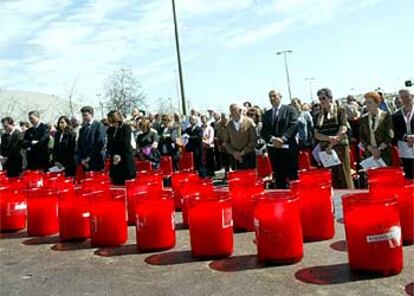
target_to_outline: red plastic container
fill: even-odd
[[[308,151],[305,151],[303,150],[299,152],[298,160],[299,166],[299,170],[307,170],[312,169],[311,157]]]
[[[127,205],[128,221],[128,225],[136,225],[135,205],[136,206],[135,202],[138,196],[144,195],[152,191],[161,191],[163,187],[162,180],[162,175],[156,174],[154,175],[140,175],[140,177],[134,180],[130,180],[126,181],[126,191]]]
[[[44,187],[52,190],[59,191],[70,190],[74,190],[74,183],[72,179],[67,179],[63,176],[54,176],[52,177],[44,180]]]
[[[26,213],[27,205],[26,198],[22,191],[16,190],[10,188],[0,187],[0,232],[6,232],[17,231],[26,228]]]
[[[85,173],[85,178],[89,179],[93,179],[101,181],[110,181],[110,179],[109,174],[104,172],[98,171],[99,172],[94,171],[90,171]]]
[[[264,178],[272,175],[273,171],[271,164],[270,159],[267,155],[266,157],[263,155],[258,155],[257,158],[257,167],[258,175],[260,178]]]
[[[403,245],[410,245],[414,244],[414,185],[412,180],[409,180],[403,187],[396,189],[395,193],[398,198],[398,204],[400,216],[400,220],[402,232]]]
[[[232,213],[234,225],[234,229],[239,230],[250,231],[254,231],[254,215],[255,203],[253,197],[258,194],[264,192],[264,183],[260,180],[258,181],[254,178],[246,179],[242,178],[233,178],[229,180],[229,189],[232,202]]]
[[[136,211],[136,232],[137,246],[138,250],[143,252],[152,251],[157,251],[170,249],[175,246],[175,217],[173,193],[169,191],[156,192],[152,191],[144,197],[137,199],[135,213]]]
[[[183,151],[180,156],[179,161],[179,165],[180,171],[193,171],[194,169],[194,165],[193,154],[192,152],[184,151]]]
[[[181,210],[182,208],[182,196],[181,192],[184,187],[193,182],[197,182],[200,179],[197,173],[193,172],[183,171],[185,172],[176,172],[172,174],[171,179],[171,186],[174,192],[175,198],[175,209],[177,210]]]
[[[196,258],[214,258],[227,257],[231,255],[233,251],[233,235],[232,218],[231,201],[228,193],[222,192],[216,192],[212,195],[208,196],[203,196],[191,200],[189,211],[189,225],[192,255]]]
[[[108,180],[103,180],[92,178],[88,178],[81,181],[81,187],[84,193],[89,193],[99,191],[109,191],[110,187],[110,181]]]
[[[40,188],[33,188],[28,191],[27,198],[27,231],[29,236],[46,236],[58,233],[59,231],[58,206],[58,201],[56,192],[48,189]]]
[[[328,240],[334,237],[335,233],[334,218],[334,209],[332,197],[331,176],[330,170],[323,170],[313,170],[301,172],[299,180],[291,182],[291,190],[299,197],[299,201],[301,212],[302,230],[305,241],[313,241]]]
[[[291,191],[281,192],[270,191],[256,196],[257,204],[254,214],[257,251],[259,260],[266,263],[285,264],[295,263],[301,260],[303,256],[303,238],[301,226],[299,199]]]
[[[91,205],[90,210],[90,225],[91,245],[94,247],[116,247],[124,244],[127,240],[127,227],[125,205],[125,200],[123,195],[113,196],[111,192],[108,191],[100,192],[94,192],[89,194],[89,201]]]
[[[401,237],[401,229],[397,201],[396,197],[392,196],[387,198],[373,198],[366,194],[353,194],[342,197],[349,264],[351,270],[356,271],[368,272],[388,276],[397,274],[402,270],[403,264],[403,257]]]
[[[168,176],[172,176],[171,175],[173,171],[173,166],[172,157],[170,156],[161,156],[160,161],[160,170],[161,170],[164,177]]]
[[[190,201],[191,197],[198,195],[201,197],[206,196],[211,196],[214,191],[212,180],[198,178],[198,179],[193,182],[190,181],[185,183],[182,183],[182,187],[180,191],[181,200],[182,208],[182,222],[184,227],[189,227],[189,213]]]
[[[39,188],[43,187],[43,178],[44,180],[43,172],[41,171],[25,171],[23,174],[23,180],[25,181],[27,189],[35,188]]]
[[[368,179],[369,189],[373,197],[387,195],[394,192],[396,188],[399,188],[405,185],[406,181],[404,177],[404,174],[402,169],[398,167],[387,167],[383,168],[379,168],[368,170],[367,175],[368,173]]]
[[[249,181],[253,181],[258,179],[258,174],[257,170],[254,170],[251,169],[247,170],[240,170],[232,171],[227,173],[227,178],[229,181],[233,179],[239,179]]]
[[[64,242],[69,241],[79,241],[88,239],[90,236],[90,223],[89,202],[85,194],[78,190],[76,192],[72,190],[66,190],[59,193],[59,233],[60,241]]]
[[[136,160],[135,163],[136,168],[137,172],[148,171],[152,171],[151,161],[144,161]]]

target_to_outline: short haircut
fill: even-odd
[[[108,120],[115,122],[121,123],[123,122],[123,118],[122,113],[118,110],[111,110],[107,115]]]
[[[34,116],[40,118],[40,114],[37,110],[33,110],[28,113],[29,118],[30,116]]]
[[[330,99],[334,98],[333,97],[332,92],[329,88],[323,88],[319,90],[318,90],[317,94],[318,98],[320,96],[324,96]]]
[[[371,99],[373,100],[375,104],[380,104],[382,100],[381,96],[376,92],[369,92],[364,95],[365,100],[366,99]]]
[[[19,124],[20,127],[25,126],[27,128],[31,127],[30,126],[30,124],[26,121],[20,121]]]
[[[12,118],[8,116],[3,118],[2,117],[1,122],[2,124],[6,123],[10,125],[14,125],[14,121],[13,118]]]
[[[88,113],[92,115],[92,116],[94,115],[94,111],[93,107],[89,106],[85,106],[81,108],[80,112],[83,113]]]

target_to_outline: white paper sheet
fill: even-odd
[[[414,147],[409,147],[407,142],[402,141],[398,141],[398,146],[400,157],[400,158],[413,159],[414,159]]]
[[[377,160],[372,157],[368,157],[370,158],[365,159],[360,163],[363,169],[366,170],[373,168],[384,167],[388,166],[385,163],[382,158],[377,159]]]
[[[342,164],[335,150],[332,149],[330,154],[329,154],[325,151],[319,152],[319,157],[323,167],[328,168]]]

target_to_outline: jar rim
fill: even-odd
[[[343,208],[355,205],[362,205],[383,204],[392,204],[397,203],[397,199],[396,195],[390,195],[377,197],[373,197],[372,198],[371,193],[368,192],[364,193],[353,193],[344,195],[341,197]]]
[[[294,192],[290,190],[267,190],[253,196],[252,199],[257,202],[294,202],[299,200],[299,199],[298,195]]]

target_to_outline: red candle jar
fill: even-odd
[[[123,195],[113,196],[110,191],[101,192],[94,192],[89,194],[90,210],[90,225],[91,245],[94,247],[116,247],[122,245],[127,241],[127,229],[125,205],[125,201]]]
[[[231,201],[228,193],[222,192],[215,192],[213,195],[197,197],[191,200],[189,211],[189,227],[192,253],[195,258],[214,258],[227,257],[231,255],[233,251],[233,235],[232,218]]]
[[[173,165],[171,156],[161,156],[160,161],[160,169],[162,172],[164,176],[169,176],[172,174],[173,170]]]
[[[234,228],[238,230],[254,231],[254,213],[255,203],[252,197],[264,191],[264,183],[260,180],[257,181],[254,177],[250,179],[243,179],[233,178],[229,180],[229,189],[232,202],[232,213],[234,225]]]
[[[212,180],[201,179],[197,175],[197,179],[192,182],[190,177],[188,182],[182,183],[182,187],[180,191],[181,200],[182,208],[182,222],[184,227],[188,227],[189,223],[188,218],[190,198],[195,195],[199,194],[200,198],[207,196],[211,196],[214,191]]]
[[[4,186],[7,183],[8,179],[4,171],[0,171],[0,186]]]
[[[356,271],[370,272],[387,276],[399,273],[402,270],[403,264],[400,221],[397,200],[395,196],[391,196],[387,198],[373,198],[367,194],[351,194],[342,197],[343,208],[344,212],[344,219],[349,263],[351,270]]]
[[[43,187],[43,172],[39,171],[25,171],[23,174],[23,179],[25,182],[28,189],[34,188],[38,188]]]
[[[409,245],[414,244],[414,185],[412,180],[408,181],[408,179],[403,187],[396,189],[396,195],[398,198],[398,204],[400,216],[400,220],[402,232],[403,245]]]
[[[137,172],[150,171],[152,171],[151,162],[149,161],[144,161],[136,160],[135,164]]]
[[[8,178],[6,184],[5,182],[4,187],[6,187],[9,189],[13,190],[22,191],[23,192],[26,188],[26,182],[21,178]]]
[[[137,247],[139,251],[157,251],[170,249],[175,246],[175,216],[173,195],[172,191],[166,191],[156,192],[152,191],[144,196],[146,197],[138,198],[136,202],[136,231]]]
[[[313,241],[328,240],[334,237],[335,233],[334,218],[334,208],[332,198],[331,175],[330,170],[312,170],[308,171],[305,171],[300,174],[300,180],[291,182],[291,190],[299,197],[299,201],[301,213],[302,230],[305,241]]]
[[[192,152],[184,151],[183,151],[180,156],[179,161],[179,167],[181,171],[193,171],[194,169],[194,165],[193,154]]]
[[[238,170],[230,172],[227,173],[227,178],[229,181],[234,179],[238,179],[247,181],[252,180],[257,180],[258,178],[258,174],[257,170],[249,169],[247,170]]]
[[[368,177],[369,190],[373,197],[385,195],[393,194],[397,188],[404,186],[405,182],[404,174],[402,168],[386,167],[382,168],[371,169],[367,171]]]
[[[58,233],[59,231],[58,206],[58,201],[56,192],[48,189],[40,188],[33,188],[28,191],[27,206],[27,231],[29,236],[46,236]]]
[[[255,230],[257,250],[259,260],[266,263],[289,264],[297,262],[301,260],[303,256],[303,238],[301,224],[299,200],[297,196],[290,191],[282,192],[270,191],[256,196],[257,200],[257,204],[254,213]]]
[[[85,240],[90,237],[90,220],[89,205],[87,197],[79,190],[76,191],[72,190],[65,190],[59,193],[59,233],[60,241],[64,242],[69,241],[76,241]]]
[[[26,198],[22,191],[1,187],[0,190],[0,231],[2,232],[17,231],[26,228],[26,211],[27,205]]]
[[[185,172],[176,172],[172,174],[171,179],[171,186],[174,192],[175,198],[175,209],[177,210],[181,210],[182,208],[182,197],[181,190],[188,184],[193,182],[197,182],[200,179],[197,173],[191,172],[183,171]]]
[[[127,205],[128,221],[128,225],[136,225],[135,205],[136,206],[135,202],[138,195],[142,194],[146,194],[151,191],[155,190],[156,191],[161,191],[163,187],[162,186],[162,175],[153,175],[155,176],[148,175],[144,175],[134,180],[130,180],[126,181],[126,189]]]
[[[110,181],[108,180],[102,180],[89,178],[87,179],[82,180],[81,185],[81,187],[84,193],[89,193],[99,191],[109,191],[110,187]]]
[[[55,176],[44,180],[44,187],[49,189],[57,191],[70,190],[74,190],[74,184],[72,179],[67,179],[63,176]]]
[[[104,172],[103,172],[90,171],[85,173],[85,178],[89,179],[93,179],[101,181],[110,181],[110,178],[108,174]]]

